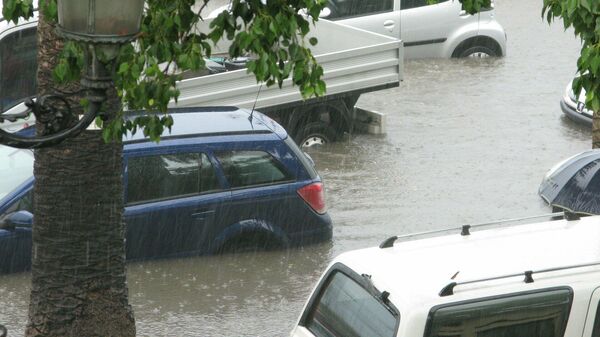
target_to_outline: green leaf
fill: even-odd
[[[53,72],[53,76],[56,82],[63,83],[66,81],[68,72],[68,64],[65,62],[60,62],[55,68]]]

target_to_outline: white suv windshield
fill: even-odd
[[[22,150],[4,146],[0,146],[0,199],[1,199],[21,184],[33,174],[33,160],[34,162],[33,152],[29,150]]]

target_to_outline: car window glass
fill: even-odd
[[[32,96],[36,93],[37,51],[36,32],[35,27],[16,31],[4,37],[0,42],[0,93],[2,93],[0,100],[0,105],[1,111],[5,111],[21,101],[25,98]]]
[[[306,323],[306,327],[317,337],[390,337],[394,336],[397,324],[399,318],[370,293],[349,277],[340,272],[336,272],[332,276],[328,284],[315,305]]]
[[[438,309],[434,309],[430,315],[426,337],[445,337],[449,336],[464,337],[520,337],[524,336],[531,337],[563,337],[572,297],[570,289],[558,289],[554,290],[492,299],[446,306]]]
[[[600,304],[599,302],[597,306],[595,318],[593,326],[592,337],[600,337]]]
[[[401,10],[403,10],[421,7],[428,6],[429,4],[429,0],[401,0]],[[450,0],[440,0],[433,4],[437,4],[445,2]]]
[[[219,187],[213,166],[205,153],[184,153],[182,154],[156,155],[140,157],[133,157],[128,159],[127,199],[129,203],[145,201],[166,199],[181,196],[192,195],[217,190]]]
[[[290,180],[290,177],[279,162],[268,153],[263,151],[227,151],[218,153],[216,155],[221,164],[226,178],[232,188],[269,184]]]
[[[307,154],[302,151],[297,145],[291,137],[287,137],[284,141],[292,151],[301,163],[309,175],[311,179],[317,179],[318,175],[313,163],[308,159]]]
[[[335,19],[341,19],[349,17],[366,15],[391,11],[393,10],[393,0],[330,0],[327,6],[332,13],[325,18],[332,20]]]

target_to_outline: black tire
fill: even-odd
[[[231,239],[221,246],[217,251],[218,254],[233,254],[253,252],[277,250],[283,248],[283,244],[272,235],[266,233],[256,232],[239,235]]]
[[[453,53],[451,57],[460,58],[465,58],[469,57],[474,58],[478,58],[497,57],[502,56],[501,51],[495,42],[491,40],[487,39],[477,38],[465,41],[458,46]]]
[[[310,123],[303,127],[299,130],[295,139],[298,144],[301,148],[306,148],[315,146],[319,146],[334,142],[336,139],[336,132],[333,127],[328,124],[324,122],[319,121]]]

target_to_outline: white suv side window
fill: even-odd
[[[342,272],[336,271],[329,276],[318,296],[309,311],[305,321],[304,325],[315,337],[391,337],[395,336],[399,321],[399,314],[386,305],[381,298],[376,297],[373,293]]]
[[[573,296],[572,290],[568,288],[558,288],[554,289],[478,300],[454,304],[444,305],[433,309],[430,313],[425,335],[427,337],[494,337],[498,336],[507,337],[562,337],[564,334]]]
[[[351,17],[361,16],[393,11],[393,0],[330,0],[327,6],[332,13],[326,18],[332,20],[343,19]]]

